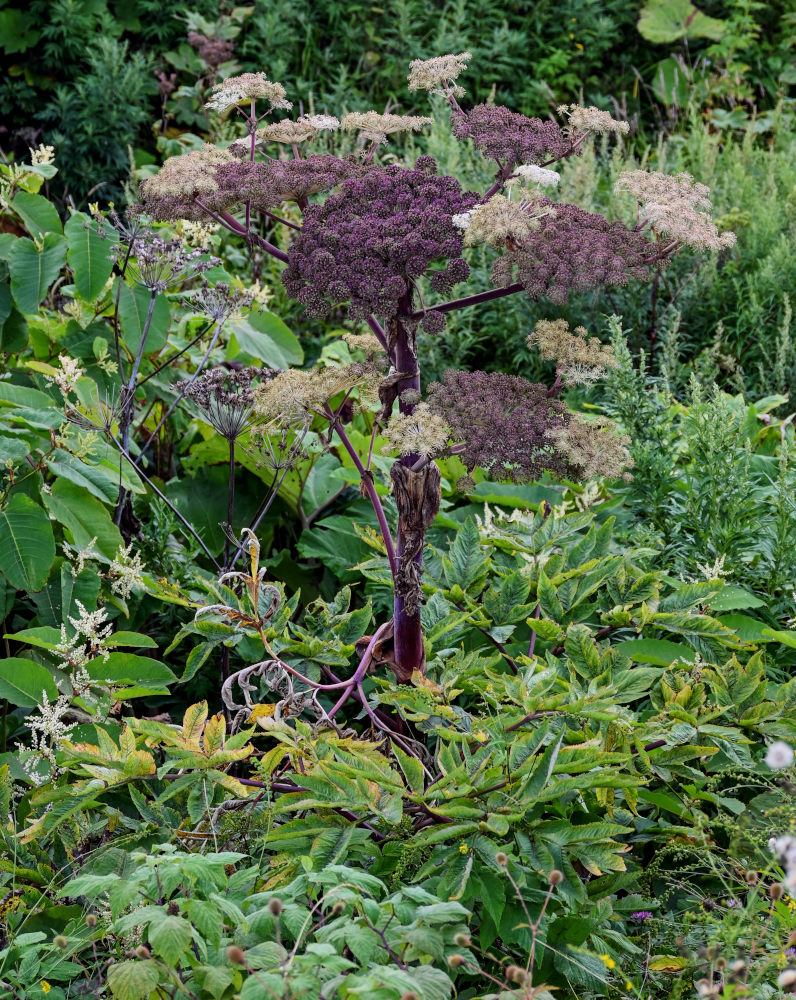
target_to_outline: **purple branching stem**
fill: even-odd
[[[119,420],[119,426],[122,452],[129,453],[130,432],[136,393],[136,382],[151,324],[157,295],[156,290],[151,290],[147,315],[140,334],[140,341],[127,384],[122,386],[121,401],[121,412]],[[122,473],[123,463],[120,459],[119,476],[119,492],[116,512],[114,520],[117,525],[121,524],[125,505],[129,495],[123,484]]]
[[[411,468],[413,472],[419,472],[434,459],[430,456],[424,456],[417,461]],[[466,449],[466,444],[462,443],[451,446],[447,451],[447,454],[451,456],[463,453]]]
[[[372,461],[375,442],[379,426],[379,422],[378,419],[374,419],[374,423],[371,435],[366,465],[365,466],[366,471],[370,471]]]
[[[533,656],[536,642],[537,634],[532,628],[528,651],[528,656],[529,658]],[[540,618],[541,614],[541,608],[539,603],[537,603],[533,614],[533,618],[536,619]]]
[[[256,123],[255,98],[251,99],[250,116],[245,116],[251,137],[250,146],[250,153],[249,160],[253,164],[255,156],[256,134]],[[245,231],[248,233],[250,229],[251,213],[251,200],[247,199],[245,205]]]
[[[198,197],[194,196],[194,201],[198,207],[220,225],[225,228],[240,235],[246,231],[227,213],[222,213],[229,218],[226,219],[213,211],[201,201]]]
[[[540,925],[549,902],[552,896],[554,886],[550,882],[547,893],[537,920],[531,924],[532,942],[528,962],[527,969],[532,980],[537,938]],[[515,884],[515,890],[519,897],[519,889]]]
[[[272,244],[254,232],[249,232],[246,237],[256,244],[271,256],[279,260],[284,263],[288,263],[288,254]]]
[[[374,334],[377,338],[386,352],[390,353],[386,332],[375,316],[370,315],[366,321]]]
[[[263,209],[263,214],[275,221],[280,223],[296,231],[300,231],[302,227],[283,218],[268,210]]]
[[[552,158],[539,165],[545,167],[570,157],[579,147],[591,133],[585,131],[571,146],[570,148],[559,156]]]
[[[480,203],[485,203],[503,188],[507,179],[511,176],[513,169],[513,164],[504,166],[497,159],[499,169],[494,183],[480,199]]]
[[[560,374],[557,373],[554,382],[548,389],[545,395],[549,398],[552,398],[560,393],[563,383]]]
[[[372,474],[366,469],[341,424],[338,416],[335,415],[327,403],[325,413],[332,429],[336,431],[343,445],[354,463],[371,500],[386,548],[391,571],[394,579],[397,575],[397,564],[394,544],[381,501],[376,490]]]
[[[436,311],[443,313],[495,300],[524,290],[520,283],[516,282],[502,288],[496,288],[434,305],[432,308]],[[409,319],[422,319],[424,311],[416,311],[409,315]]]
[[[350,680],[346,682],[346,687],[341,696],[327,715],[328,720],[333,720],[334,716],[348,699],[354,690],[359,688],[370,663],[372,652],[380,636],[388,627],[392,623],[388,622],[380,626],[372,636],[364,652],[356,671]]]
[[[452,110],[453,110],[460,114],[464,114],[463,110],[459,104],[453,91],[447,81],[443,83],[446,98],[451,106]]]

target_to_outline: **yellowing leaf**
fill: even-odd
[[[208,714],[208,708],[206,700],[189,707],[184,714],[183,723],[182,735],[185,741],[197,746]]]
[[[651,971],[676,973],[685,968],[687,964],[687,960],[683,957],[668,955],[658,955],[651,958],[648,964],[648,969]]]
[[[210,756],[223,748],[226,734],[226,720],[222,714],[218,714],[211,717],[207,723],[204,732],[203,743],[205,755]]]
[[[247,720],[250,723],[256,723],[262,718],[273,716],[276,706],[275,704],[268,704],[258,703],[253,708]]]

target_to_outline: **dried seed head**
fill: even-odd
[[[466,963],[466,959],[461,954],[455,953],[457,954],[450,955],[447,960],[448,964],[451,968],[456,968],[460,967]]]
[[[151,953],[148,947],[142,944],[138,946],[135,950],[135,954],[137,958],[144,959],[148,959],[151,957]]]
[[[506,867],[508,863],[508,857],[506,853],[502,851],[500,851],[495,854],[495,863],[500,867]]]
[[[548,878],[550,885],[555,886],[559,885],[564,880],[564,876],[562,872],[558,869],[554,869],[549,873]]]
[[[60,949],[64,949],[68,946],[68,942],[66,937],[62,935],[56,935],[53,940],[53,944]]]
[[[459,933],[454,936],[454,944],[460,947],[470,947],[471,943],[471,939],[469,935],[465,933]]]
[[[244,953],[240,947],[233,945],[227,948],[226,953],[227,958],[231,963],[241,965],[245,964],[245,957]]]
[[[278,918],[282,913],[284,908],[280,899],[274,897],[268,902],[267,907],[268,910],[273,916]]]
[[[784,889],[781,883],[772,883],[768,889],[768,895],[773,900],[780,900],[784,894]]]
[[[85,920],[86,925],[90,928],[95,927],[97,923],[97,919],[96,915],[90,913],[86,915]]]

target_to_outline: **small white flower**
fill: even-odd
[[[534,164],[526,164],[518,166],[514,172],[527,180],[534,182],[543,187],[556,187],[560,180],[560,175],[557,171],[546,169]]]
[[[462,231],[466,231],[470,225],[473,213],[472,209],[463,213],[452,216],[452,222],[455,227]]]
[[[766,764],[772,769],[779,770],[787,768],[793,765],[796,756],[792,747],[788,744],[782,741],[774,741],[768,748],[765,760]]]
[[[66,355],[62,354],[59,358],[61,370],[52,375],[46,375],[45,380],[50,384],[56,384],[65,398],[71,393],[75,391],[79,378],[84,375],[84,371],[80,366],[78,361]]]
[[[110,566],[110,574],[115,577],[110,587],[114,593],[118,594],[125,600],[129,598],[134,587],[143,586],[144,582],[142,576],[144,566],[139,553],[131,555],[132,542],[126,547],[120,546]]]

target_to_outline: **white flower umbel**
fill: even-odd
[[[792,747],[788,744],[782,741],[774,741],[768,748],[765,759],[766,764],[773,770],[780,770],[785,769],[793,765],[796,756]]]
[[[524,164],[515,168],[515,173],[527,180],[535,183],[543,187],[556,187],[559,183],[560,179],[560,175],[557,171],[544,168],[534,164]]]
[[[463,213],[454,215],[452,217],[452,222],[455,227],[462,231],[466,231],[470,225],[473,213],[472,209]]]

